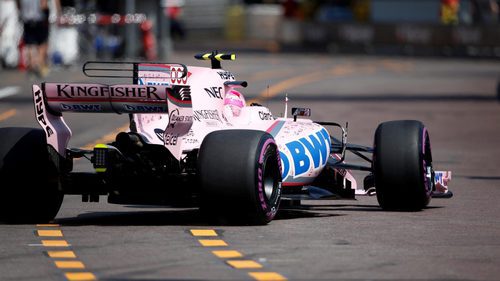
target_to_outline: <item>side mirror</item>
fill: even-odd
[[[310,117],[311,115],[311,109],[309,108],[292,108],[292,115],[294,119],[295,122],[297,118],[297,116]]]

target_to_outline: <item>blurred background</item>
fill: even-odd
[[[123,59],[138,58],[148,60],[167,60],[174,50],[204,51],[218,49],[275,52],[309,52],[425,56],[438,56],[500,58],[500,35],[499,0],[262,0],[140,0],[60,0],[61,13],[56,15],[55,9],[50,9],[49,61],[54,65],[69,65],[88,59]],[[23,26],[19,18],[15,0],[0,0],[0,58],[3,68],[23,68],[25,58],[22,39]],[[55,0],[49,0],[49,5],[55,5]]]
[[[48,0],[50,29],[47,57],[52,70],[33,75],[27,64],[27,46],[22,40],[23,26],[14,0],[0,0],[0,127],[40,127],[34,114],[32,84],[56,82],[120,84],[131,80],[85,77],[80,69],[85,60],[168,61],[208,67],[208,62],[194,60],[193,54],[215,50],[236,52],[237,62],[223,62],[223,67],[250,85],[242,91],[248,103],[257,102],[271,109],[275,116],[285,116],[285,108],[306,107],[311,109],[311,119],[349,124],[349,142],[372,147],[374,133],[379,123],[391,120],[421,120],[431,133],[433,160],[436,169],[454,171],[451,187],[456,196],[451,200],[433,200],[427,210],[418,213],[380,212],[375,198],[364,197],[339,203],[321,201],[284,215],[266,227],[218,226],[233,247],[263,264],[265,270],[275,271],[293,280],[498,280],[500,275],[500,228],[498,222],[500,193],[500,45],[499,0],[220,0]],[[82,203],[79,196],[67,196],[56,220],[86,265],[101,280],[136,280],[237,280],[249,277],[245,271],[235,270],[194,244],[189,229],[207,224],[199,222],[197,212],[114,205],[103,203]],[[45,260],[42,247],[27,247],[40,242],[33,234],[33,225],[2,226],[0,233],[0,272],[3,280],[63,279],[63,271]],[[68,147],[92,149],[96,143],[109,143],[130,126],[128,114],[67,114],[63,117],[73,133]],[[77,171],[94,169],[88,161],[79,160],[74,163]],[[366,161],[348,154],[346,161],[351,164],[367,165]],[[360,187],[366,174],[355,173]],[[60,2],[60,13],[53,7]]]

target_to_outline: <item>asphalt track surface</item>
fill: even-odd
[[[452,189],[456,196],[449,200],[432,200],[429,208],[419,212],[381,212],[375,197],[359,197],[354,201],[304,201],[301,209],[283,210],[273,222],[266,226],[236,226],[208,225],[195,209],[175,209],[144,206],[124,206],[107,204],[104,197],[97,203],[82,203],[79,196],[67,196],[53,225],[0,225],[0,280],[80,280],[84,279],[119,280],[287,280],[500,280],[500,104],[497,99],[496,89],[500,76],[500,61],[382,57],[351,57],[322,55],[240,54],[236,62],[224,63],[225,68],[232,71],[239,80],[247,80],[250,85],[244,92],[249,100],[253,98],[270,107],[276,116],[283,112],[283,94],[288,93],[290,106],[311,107],[314,120],[349,122],[349,141],[371,146],[374,132],[380,122],[398,119],[419,119],[429,128],[436,169],[453,170]],[[24,73],[2,70],[0,74],[0,126],[36,126],[30,96],[30,81]],[[111,139],[114,132],[126,125],[126,116],[112,115],[67,114],[67,120],[73,131],[71,146],[80,147]],[[90,81],[75,68],[53,70],[47,81]],[[183,53],[177,53],[171,60],[191,65],[204,65]],[[356,173],[358,182],[362,182],[362,174]],[[348,161],[357,163],[356,159],[349,157]],[[232,257],[217,257],[223,253]]]

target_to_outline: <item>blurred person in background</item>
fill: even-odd
[[[440,14],[441,22],[446,25],[455,25],[459,23],[459,19],[460,1],[458,0],[441,0],[441,9]]]
[[[185,3],[185,0],[168,0],[166,8],[164,12],[169,20],[170,26],[170,33],[172,38],[183,39],[185,38],[186,34],[183,24],[181,20],[182,14],[182,9]]]
[[[17,0],[17,3],[24,29],[23,40],[27,50],[27,66],[28,74],[30,75],[34,74],[40,77],[44,77],[49,73],[47,58],[49,31],[49,0]],[[52,0],[54,8],[56,9],[56,16],[58,19],[61,13],[61,8],[59,0]]]
[[[9,68],[17,67],[19,62],[19,45],[22,34],[22,27],[19,21],[18,11],[15,0],[0,0],[0,62],[2,67]]]
[[[472,16],[472,20],[474,24],[494,24],[498,23],[499,15],[499,6],[497,0],[471,0]]]
[[[294,0],[285,0],[282,2],[284,17],[289,19],[298,18],[299,16],[299,7],[298,3]]]

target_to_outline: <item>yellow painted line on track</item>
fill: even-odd
[[[62,231],[60,230],[38,230],[37,233],[38,236],[43,237],[62,237],[63,235]]]
[[[57,267],[61,269],[83,269],[85,268],[84,264],[80,261],[54,261],[54,262],[56,266]]]
[[[207,240],[201,239],[199,240],[198,240],[201,245],[207,247],[227,246],[229,245],[224,241],[222,240]]]
[[[204,236],[208,237],[213,236],[218,236],[215,230],[209,229],[194,229],[190,231],[193,236]]]
[[[237,269],[251,269],[262,268],[262,265],[252,260],[228,260],[227,263],[228,264],[233,267]]]
[[[350,74],[354,72],[355,70],[352,65],[340,65],[342,66],[337,66],[333,68],[329,71],[330,74],[334,76],[341,76]]]
[[[377,67],[382,67],[391,71],[398,73],[412,71],[415,65],[411,62],[398,62],[391,60],[385,60],[377,64],[357,65],[353,65],[349,63],[335,66],[330,69],[316,71],[303,75],[303,74],[291,77],[268,87],[260,92],[259,96],[248,101],[249,104],[253,102],[261,102],[264,100],[274,97],[279,94],[285,94],[287,90],[297,87],[331,78],[344,76],[355,73],[373,74],[377,69]],[[271,71],[261,73],[259,76],[255,75],[255,78],[260,78],[273,73]]]
[[[249,272],[248,274],[256,280],[261,281],[283,281],[288,279],[286,278],[280,274],[275,272]]]
[[[97,280],[96,276],[90,272],[68,272],[68,270],[81,270],[86,268],[83,262],[76,259],[77,257],[73,251],[69,250],[51,250],[44,253],[50,258],[52,258],[55,266],[62,271],[67,280],[74,281]],[[60,226],[57,224],[38,224],[35,226],[50,229],[39,229],[34,232],[40,237],[63,237],[63,233],[62,230],[53,228]],[[41,246],[48,247],[70,247],[71,245],[65,240],[41,240]]]
[[[244,256],[239,252],[234,250],[218,250],[216,251],[212,251],[212,253],[216,256],[220,258],[239,258]]]
[[[76,254],[72,251],[47,251],[47,255],[51,258],[76,258]]]
[[[352,65],[346,64],[348,65],[342,65],[336,66],[330,69],[317,71],[304,75],[296,76],[289,78],[270,86],[261,92],[258,97],[247,102],[249,103],[256,102],[262,102],[262,100],[268,99],[273,97],[279,94],[284,94],[286,90],[302,85],[309,84],[336,76],[341,76],[353,73],[355,70]]]
[[[323,75],[325,71],[317,71],[306,75],[296,76],[282,81],[276,84],[270,86],[261,92],[258,97],[247,102],[249,103],[261,101],[265,99],[271,98],[281,93],[284,93],[284,91],[297,86],[314,82],[320,80],[318,77]]]
[[[70,246],[67,241],[63,240],[42,240],[42,245],[46,247],[68,247]]]
[[[226,264],[236,269],[247,270],[258,270],[263,268],[263,265],[253,260],[247,259],[243,259],[243,254],[238,251],[232,250],[215,250],[211,252],[217,257],[221,259],[225,259]],[[256,280],[268,281],[274,280],[278,281],[282,281],[287,280],[284,276],[278,273],[274,272],[248,272],[249,276]],[[198,239],[199,243],[203,246],[207,247],[222,246],[229,246],[225,241],[212,239],[211,240],[205,239]],[[218,236],[217,232],[215,230],[205,229],[191,229],[191,234],[196,237],[198,233],[201,236],[205,235]]]
[[[116,129],[115,130],[99,139],[98,139],[91,143],[89,143],[82,147],[82,149],[86,149],[89,150],[93,149],[96,144],[103,143],[108,143],[114,141],[115,138],[117,134],[121,132],[128,131],[129,129],[129,125],[128,123]]]
[[[69,272],[64,274],[69,281],[84,281],[97,280],[96,276],[93,274],[89,272]]]
[[[14,109],[12,109],[5,112],[1,113],[0,114],[0,122],[12,117],[15,115],[16,115],[17,111]]]
[[[401,62],[388,59],[381,61],[381,65],[385,68],[389,70],[397,73],[406,72],[414,69],[414,64],[411,62]]]

